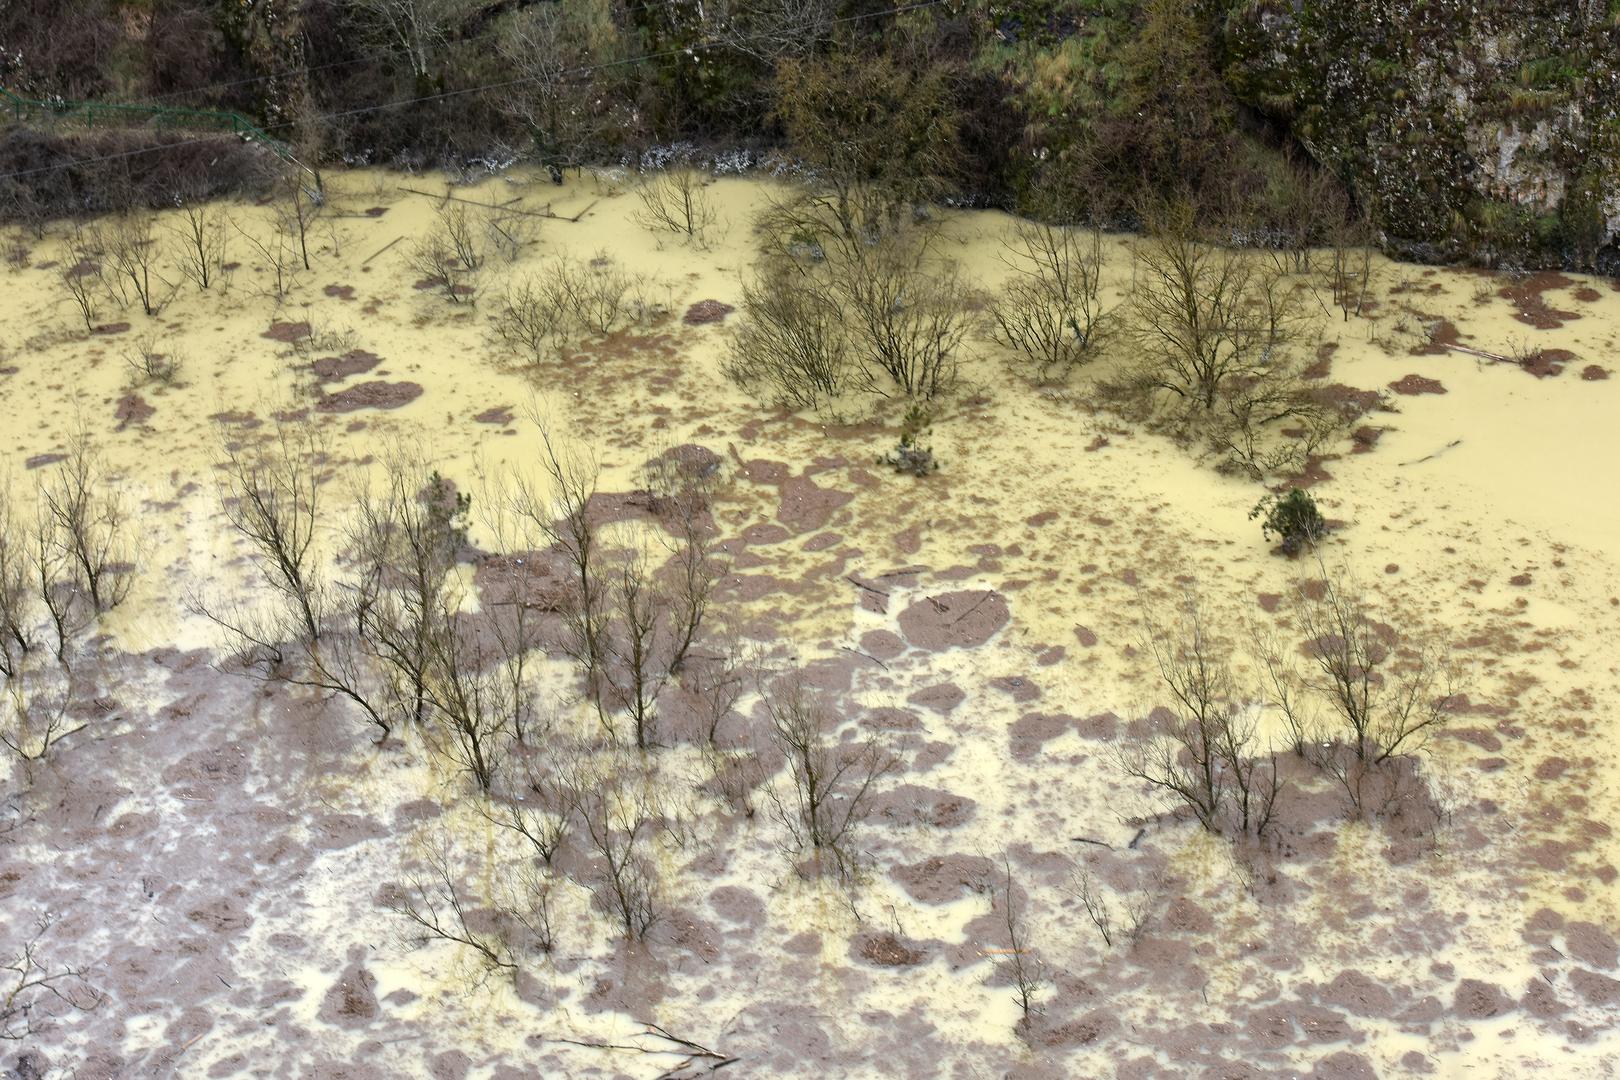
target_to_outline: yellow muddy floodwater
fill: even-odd
[[[1193,1075],[1216,1059],[1304,1076],[1609,1076],[1620,1070],[1615,813],[1620,806],[1620,499],[1620,284],[1572,276],[1531,294],[1561,316],[1549,330],[1528,322],[1522,282],[1381,261],[1371,317],[1322,320],[1333,382],[1376,391],[1416,374],[1444,392],[1397,395],[1364,422],[1386,428],[1369,453],[1340,446],[1313,491],[1338,529],[1324,557],[1356,574],[1392,624],[1426,627],[1464,662],[1468,708],[1423,764],[1457,809],[1429,847],[1397,856],[1378,825],[1340,823],[1273,868],[1272,891],[1254,885],[1221,842],[1160,821],[1140,849],[1130,843],[1156,809],[1122,779],[1085,723],[1061,724],[1030,753],[1016,741],[1033,717],[1118,718],[1117,736],[1161,699],[1136,646],[1139,596],[1164,599],[1191,581],[1236,639],[1294,584],[1301,567],[1270,552],[1247,513],[1263,490],[1091,407],[1086,375],[1059,391],[1032,389],[982,334],[969,338],[968,390],[934,425],[941,473],[918,483],[872,464],[894,441],[899,411],[859,428],[777,415],[732,387],[721,371],[728,324],[685,326],[680,313],[708,298],[735,306],[761,245],[751,221],[773,192],[769,181],[721,178],[707,189],[723,220],[704,248],[646,230],[620,177],[586,175],[559,187],[522,172],[452,189],[436,178],[367,170],[329,176],[330,200],[312,235],[311,267],[279,303],[253,250],[233,231],[230,281],[203,293],[182,281],[157,316],[105,308],[88,336],[62,285],[63,237],[21,238],[27,258],[0,273],[0,439],[14,492],[24,495],[83,424],[137,507],[141,570],[131,597],[104,622],[119,650],[213,649],[219,638],[182,600],[249,588],[248,567],[218,508],[219,421],[304,407],[368,381],[421,387],[403,406],[313,413],[339,461],[376,462],[403,443],[471,491],[479,471],[533,470],[539,443],[531,407],[602,464],[601,491],[632,491],[640,465],[666,447],[699,442],[736,464],[769,461],[850,497],[788,539],[750,545],[730,617],[774,620],[784,654],[839,663],[897,627],[908,605],[952,590],[991,589],[1007,598],[1012,622],[981,648],[907,652],[852,675],[847,701],[916,719],[891,745],[909,764],[891,783],[969,799],[966,823],[946,825],[897,811],[870,827],[877,865],[853,895],[797,879],[765,814],[734,827],[719,855],[702,850],[710,823],[664,853],[671,909],[697,927],[638,970],[585,898],[560,909],[560,952],[531,973],[541,990],[464,976],[473,960],[450,944],[404,948],[373,896],[412,839],[394,811],[425,799],[444,804],[453,833],[499,862],[505,841],[465,807],[462,781],[419,747],[378,755],[357,729],[341,774],[310,777],[308,804],[388,822],[389,836],[321,854],[297,903],[255,905],[239,962],[268,971],[287,932],[314,943],[283,969],[292,1021],[336,1060],[364,1058],[384,1075],[429,1075],[429,1046],[468,1054],[471,1075],[494,1075],[492,1064],[650,1078],[679,1060],[567,1048],[549,1037],[622,1043],[651,1021],[738,1056],[741,1075]],[[671,318],[560,363],[531,364],[503,348],[490,324],[505,285],[555,258],[602,259],[658,281]],[[922,900],[896,869],[944,856],[996,857],[1019,852],[1049,1012],[1096,1024],[1025,1042],[1009,987],[994,977],[992,894],[973,887]],[[469,304],[420,286],[401,253],[431,228],[441,195],[528,211],[532,233],[514,262],[491,256]],[[1149,927],[1136,947],[1103,947],[1065,882],[1089,849],[1077,836],[1112,844],[1106,874],[1153,899]],[[941,244],[976,287],[997,288],[1010,218],[990,212],[949,212]],[[174,1061],[174,1075],[225,1075],[234,1055],[275,1059],[276,1036],[219,1022]],[[334,1026],[319,1017],[323,996],[360,946],[387,1030]],[[728,538],[789,519],[786,494],[740,467],[716,514]],[[175,385],[134,385],[122,353],[148,333],[183,364]],[[165,1039],[162,1007],[110,999],[131,1060]],[[380,358],[373,369],[313,388],[311,360],[359,349]],[[1546,379],[1484,358],[1527,345],[1574,355]],[[897,967],[868,964],[853,943],[882,932],[923,955]],[[1108,289],[1121,297],[1130,282],[1132,237],[1105,237]],[[238,737],[273,749],[278,712],[267,704]],[[703,769],[695,749],[661,750],[670,777]],[[234,226],[262,236],[270,208],[233,205]],[[1420,353],[1439,319],[1455,327],[1454,348]],[[918,692],[950,682],[964,703],[932,708]],[[759,911],[727,921],[712,898],[722,890]],[[854,579],[891,582],[885,604],[864,603]],[[1476,1006],[1470,980],[1500,990],[1501,1002]],[[304,322],[316,349],[275,340]],[[1364,980],[1389,996],[1345,997]]]

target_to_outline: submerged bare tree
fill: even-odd
[[[31,571],[32,525],[21,516],[14,502],[10,477],[0,477],[0,676],[11,677],[34,647],[33,634],[35,597]]]
[[[385,697],[396,719],[419,725],[427,718],[435,646],[444,631],[446,586],[460,552],[465,545],[470,499],[407,450],[396,447],[387,458],[386,479],[378,488],[363,483],[356,492],[353,516],[345,533],[345,547],[354,554],[351,588],[354,594],[358,638],[383,669]]]
[[[1219,833],[1230,822],[1238,833],[1264,834],[1270,823],[1281,784],[1275,754],[1260,750],[1253,710],[1237,698],[1228,653],[1206,627],[1196,594],[1185,594],[1176,625],[1167,628],[1145,615],[1145,644],[1175,702],[1163,733],[1151,733],[1121,748],[1116,758],[1124,772],[1183,803],[1206,830]]]
[[[647,854],[663,812],[654,790],[655,781],[632,761],[619,757],[578,768],[569,780],[576,793],[578,814],[589,849],[597,862],[589,877],[599,905],[608,911],[627,940],[641,940],[657,921],[662,911],[662,887],[656,865]]]
[[[429,663],[424,691],[433,709],[433,723],[428,726],[428,738],[440,752],[469,774],[487,795],[520,727],[519,715],[526,706],[527,686],[511,680],[502,665],[505,656],[477,621],[459,616],[460,596],[448,592],[440,598],[441,610],[431,630],[427,645]]]
[[[788,832],[788,850],[810,853],[817,861],[826,858],[840,878],[849,878],[859,869],[859,857],[853,843],[854,832],[866,815],[877,782],[893,767],[893,760],[872,739],[846,744],[835,741],[831,717],[795,674],[760,689],[770,725],[770,738],[785,760],[788,793],[771,792],[772,813]]]
[[[324,586],[316,560],[315,543],[323,504],[321,492],[330,454],[324,438],[311,423],[276,418],[270,438],[244,445],[222,430],[220,434],[226,458],[220,496],[222,509],[231,528],[249,543],[254,560],[265,583],[295,611],[304,633],[312,642],[320,637],[324,606]]]
[[[518,967],[516,956],[494,913],[478,910],[476,895],[463,882],[465,874],[448,836],[438,836],[419,856],[414,867],[406,873],[404,882],[393,889],[389,898],[389,908],[413,924],[417,942],[444,941],[469,949],[487,972],[516,971]]]
[[[162,262],[162,252],[149,215],[132,213],[116,218],[102,235],[102,246],[106,263],[117,281],[121,295],[125,283],[132,290],[146,316],[152,316],[163,306],[172,291],[172,285],[157,271]]]
[[[81,429],[70,438],[65,458],[41,487],[42,517],[49,520],[49,535],[69,560],[78,585],[88,596],[98,614],[117,606],[127,596],[132,583],[133,551],[127,502],[99,453],[95,451],[87,431]]]
[[[1006,953],[996,966],[1013,987],[1015,1000],[1020,1009],[1023,1026],[1028,1026],[1032,1012],[1036,1010],[1036,998],[1046,983],[1045,966],[1031,947],[1026,912],[1028,897],[1015,895],[1016,886],[1009,858],[1004,854],[1002,858],[1002,879],[1000,893],[1000,914],[1007,933]]]
[[[89,982],[86,970],[77,967],[48,965],[44,959],[44,941],[55,921],[48,913],[36,920],[34,930],[10,955],[0,962],[0,1040],[13,1041],[23,1040],[41,1031],[63,1011],[93,1011],[105,996]]]
[[[194,200],[182,202],[179,212],[179,220],[168,227],[177,241],[176,268],[201,291],[208,290],[219,278],[226,258],[227,232],[227,219],[225,210],[217,204]]]
[[[512,502],[512,510],[534,536],[557,546],[570,570],[570,593],[564,606],[565,636],[562,647],[580,666],[585,677],[587,694],[601,709],[600,678],[607,655],[610,588],[601,564],[597,523],[590,508],[597,489],[598,466],[592,458],[562,444],[553,434],[547,421],[536,412],[533,417],[541,436],[541,470],[545,478],[543,484],[520,478]]]
[[[1307,683],[1338,719],[1343,737],[1356,759],[1373,765],[1422,750],[1428,739],[1447,722],[1455,702],[1450,661],[1445,649],[1431,639],[1402,637],[1390,626],[1375,619],[1370,603],[1346,573],[1329,574],[1324,569],[1320,583],[1303,584],[1296,590],[1295,611],[1310,672]]]

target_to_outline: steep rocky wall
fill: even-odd
[[[1220,43],[1223,75],[1240,99],[1286,126],[1314,157],[1346,181],[1397,252],[1429,260],[1466,257],[1503,265],[1560,265],[1620,274],[1620,3],[1610,0],[1264,0],[1227,7]]]

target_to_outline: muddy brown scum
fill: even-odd
[[[178,288],[156,317],[107,311],[91,335],[59,289],[62,237],[25,238],[29,258],[5,271],[0,426],[15,505],[27,511],[82,427],[129,500],[136,546],[131,594],[83,635],[73,734],[0,785],[0,959],[14,956],[48,915],[36,954],[45,971],[75,970],[79,1009],[42,999],[26,1038],[0,1042],[0,1067],[19,1077],[667,1077],[1204,1076],[1613,1076],[1620,1067],[1620,895],[1613,821],[1620,802],[1620,504],[1608,492],[1620,463],[1620,406],[1614,368],[1620,294],[1603,281],[1551,274],[1516,282],[1382,262],[1375,317],[1327,322],[1313,377],[1341,396],[1387,403],[1312,468],[1321,511],[1339,524],[1322,551],[1361,582],[1380,620],[1445,642],[1460,672],[1451,722],[1397,778],[1441,810],[1349,818],[1339,788],[1285,749],[1276,827],[1261,846],[1210,835],[1120,771],[1117,748],[1160,729],[1171,703],[1144,649],[1140,612],[1193,586],[1227,635],[1300,631],[1289,597],[1308,564],[1274,555],[1247,514],[1263,489],[1213,470],[1185,448],[1090,407],[1085,377],[1054,393],[1021,382],[988,340],[971,340],[967,393],[934,421],[940,473],[918,480],[876,464],[897,438],[898,412],[859,425],[777,414],[737,391],[721,368],[760,240],[750,225],[770,183],[720,178],[709,190],[725,221],[706,249],[647,233],[613,178],[586,176],[559,188],[517,172],[454,193],[547,212],[511,264],[491,254],[469,303],[423,287],[399,251],[432,224],[439,182],[366,170],[336,176],[310,265],[281,302],[244,246],[227,289]],[[662,564],[674,515],[644,479],[652,458],[717,479],[708,513],[726,561],[703,650],[735,640],[765,673],[796,671],[841,745],[881,754],[848,877],[813,871],[779,822],[786,774],[759,693],[745,685],[708,748],[701,697],[673,679],[660,692],[657,737],[636,759],[662,810],[645,843],[658,914],[642,940],[622,941],[597,853],[575,835],[547,863],[551,949],[516,947],[493,969],[469,943],[426,935],[399,911],[400,889],[448,848],[472,937],[491,941],[494,903],[534,853],[490,818],[470,778],[410,724],[381,738],[339,697],[241,676],[203,602],[265,593],[220,501],[229,446],[262,446],[284,419],[320,433],[332,521],[408,447],[474,502],[455,573],[467,614],[525,592],[549,635],[561,628],[570,572],[559,549],[511,544],[486,522],[503,472],[539,476],[543,445],[534,418],[601,469],[589,516],[611,550],[638,546]],[[492,325],[506,284],[562,256],[656,279],[658,304],[643,322],[533,361],[503,346]],[[536,657],[538,707],[555,733],[600,731],[570,662],[554,648]],[[977,286],[999,286],[1004,215],[950,212],[942,240]],[[151,332],[181,364],[173,380],[133,383],[126,347]],[[1104,238],[1110,294],[1130,283],[1130,237]],[[1016,1004],[1015,956],[1039,972],[1030,1016]],[[324,560],[352,558],[329,527],[314,542]],[[266,208],[234,205],[244,229],[264,226]],[[1021,922],[1022,947],[1009,945],[1008,904]],[[1106,941],[1088,904],[1112,918]]]

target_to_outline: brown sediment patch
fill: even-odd
[[[114,417],[119,421],[116,431],[123,431],[131,425],[143,425],[156,412],[156,408],[145,401],[138,393],[131,392],[118,399]]]
[[[1370,412],[1386,408],[1385,395],[1383,391],[1364,389],[1335,383],[1313,391],[1313,396],[1324,405],[1333,409],[1347,422],[1357,419]]]
[[[330,413],[344,413],[366,408],[393,409],[402,407],[417,399],[424,391],[422,385],[412,382],[368,381],[330,395],[324,395],[315,406],[318,411]]]
[[[1607,380],[1610,376],[1610,372],[1606,369],[1600,366],[1593,364],[1585,367],[1581,374],[1582,381],[1600,381]]]
[[[1601,293],[1597,290],[1588,285],[1583,285],[1573,290],[1572,294],[1573,298],[1579,301],[1589,303],[1597,301],[1601,298]]]
[[[1447,391],[1440,381],[1415,374],[1409,374],[1388,385],[1398,394],[1410,396],[1425,394],[1443,394]]]
[[[1580,967],[1570,973],[1570,982],[1574,989],[1590,1004],[1598,1006],[1608,1006],[1620,1001],[1620,981]]]
[[[367,372],[378,366],[382,358],[364,349],[354,349],[339,356],[326,357],[315,360],[310,366],[312,371],[320,382],[332,382],[339,381],[350,376]]]
[[[795,535],[781,525],[773,523],[757,523],[743,529],[739,536],[744,543],[753,546],[765,546],[779,544]]]
[[[796,533],[815,532],[826,526],[833,513],[853,499],[853,493],[818,486],[808,475],[784,479],[780,485],[780,500],[776,516],[781,523]]]
[[[58,452],[48,452],[29,457],[25,462],[25,468],[29,470],[39,469],[58,462],[66,460],[67,454]]]
[[[1319,455],[1309,455],[1302,470],[1290,482],[1290,486],[1303,489],[1312,487],[1317,484],[1326,482],[1332,479],[1332,474],[1325,469],[1324,462],[1329,459]]]
[[[388,212],[388,207],[374,206],[362,211],[366,216],[372,218],[379,218]]]
[[[413,288],[418,291],[427,291],[449,287],[450,292],[458,296],[472,296],[475,291],[472,286],[460,284],[452,285],[443,277],[435,276],[417,280],[413,284]]]
[[[376,977],[357,962],[344,970],[338,980],[328,991],[323,1000],[318,1016],[321,1020],[347,1027],[362,1027],[378,1016],[379,1006],[374,991]]]
[[[926,952],[909,947],[892,933],[883,933],[857,939],[856,952],[862,958],[876,965],[889,967],[912,966],[919,964],[926,959]]]
[[[112,323],[97,325],[94,329],[93,333],[106,336],[124,333],[130,330],[131,324],[127,322],[116,322]]]
[[[1110,441],[1106,436],[1098,434],[1083,449],[1087,452],[1095,452],[1110,445]]]
[[[1351,434],[1352,444],[1352,453],[1368,453],[1375,449],[1376,445],[1383,434],[1390,429],[1383,426],[1363,425],[1356,428]]]
[[[246,430],[250,430],[262,426],[263,421],[250,411],[227,410],[210,414],[209,419],[217,424],[235,426]]]
[[[1593,968],[1613,968],[1620,964],[1620,947],[1614,936],[1593,922],[1578,920],[1569,923],[1564,931],[1567,951],[1576,959]]]
[[[1012,757],[1019,761],[1030,761],[1038,754],[1046,742],[1059,737],[1078,724],[1073,717],[1062,714],[1029,713],[1022,716],[1012,724],[1009,730],[1009,746]]]
[[[1475,979],[1463,979],[1455,990],[1454,1009],[1459,1016],[1470,1019],[1482,1019],[1496,1016],[1513,1008],[1515,1003],[1498,986]]]
[[[1078,1018],[1059,1023],[1048,1020],[1036,1031],[1032,1032],[1033,1041],[1044,1047],[1052,1048],[1089,1045],[1114,1032],[1120,1025],[1118,1018],[1103,1009],[1098,1009]]]
[[[735,310],[733,306],[714,299],[706,299],[691,305],[684,314],[682,320],[686,325],[704,325],[720,322],[729,314]]]
[[[1057,511],[1053,510],[1047,510],[1035,514],[1026,519],[1026,524],[1032,527],[1038,528],[1058,519],[1059,515]]]
[[[473,421],[477,423],[503,426],[513,423],[514,415],[510,406],[497,406],[485,410],[473,416]]]
[[[1518,367],[1540,379],[1560,374],[1567,363],[1575,359],[1575,354],[1568,349],[1538,349],[1518,361]]]
[[[1278,608],[1282,598],[1281,594],[1269,593],[1259,593],[1257,596],[1257,601],[1261,609],[1269,613],[1275,612]]]
[[[1031,680],[1022,676],[1002,676],[990,680],[988,685],[1011,696],[1015,702],[1023,703],[1032,701],[1041,697],[1041,689]]]
[[[1318,380],[1327,378],[1331,370],[1333,356],[1339,347],[1339,342],[1326,342],[1319,345],[1316,350],[1314,362],[1301,372],[1301,377],[1308,380]]]
[[[1412,355],[1445,355],[1452,347],[1461,345],[1460,335],[1457,326],[1449,320],[1435,316],[1431,316],[1414,310],[1414,314],[1428,322],[1427,341],[1412,347],[1409,351]]]
[[[1004,596],[993,590],[962,590],[925,598],[915,602],[901,613],[898,620],[902,634],[912,646],[931,651],[938,651],[958,647],[975,647],[985,643],[1010,621],[1010,611]]]
[[[351,302],[355,297],[355,288],[349,285],[329,284],[323,288],[324,295]]]
[[[308,321],[292,322],[287,322],[276,320],[270,324],[268,329],[259,336],[263,338],[288,344],[310,337],[313,329]]]
[[[1522,573],[1511,576],[1509,580],[1509,584],[1522,587],[1530,585],[1533,580],[1532,575],[1528,573]]]
[[[953,683],[945,682],[926,687],[914,692],[906,698],[908,703],[943,714],[947,714],[956,708],[965,698],[965,693]]]
[[[966,893],[980,892],[991,880],[996,868],[990,859],[979,855],[953,853],[928,858],[916,863],[894,867],[890,872],[912,898],[922,903],[939,904],[953,902]]]
[[[1320,993],[1320,1001],[1361,1017],[1388,1017],[1395,1011],[1395,998],[1379,981],[1359,970],[1346,970],[1340,972]]]
[[[891,631],[879,629],[865,632],[860,639],[861,650],[872,656],[884,661],[896,659],[905,651],[906,646],[903,640]]]
[[[883,791],[872,799],[870,817],[905,827],[924,825],[940,829],[956,828],[967,822],[972,816],[977,806],[976,800],[944,790],[906,784]]]
[[[1514,319],[1538,329],[1555,329],[1565,322],[1581,317],[1577,312],[1565,311],[1551,307],[1546,301],[1544,294],[1549,291],[1576,285],[1574,280],[1555,272],[1543,272],[1529,275],[1502,287],[1497,294],[1508,299],[1515,305]]]

